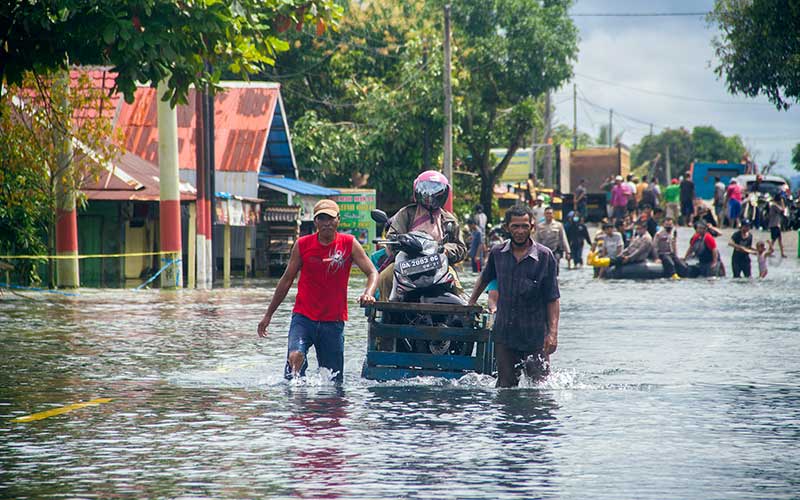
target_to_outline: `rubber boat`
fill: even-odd
[[[602,279],[619,279],[646,280],[659,279],[664,278],[662,263],[650,261],[632,264],[628,264],[621,266],[613,266],[605,268]],[[725,266],[720,262],[718,266],[718,277],[725,276]],[[681,276],[681,278],[688,278],[696,276]]]

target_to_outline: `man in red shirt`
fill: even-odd
[[[287,268],[280,280],[266,312],[258,327],[258,335],[266,338],[273,315],[288,293],[298,272],[300,276],[288,337],[288,350],[285,374],[287,379],[304,375],[307,367],[307,353],[311,345],[315,347],[319,367],[330,369],[337,383],[342,383],[344,364],[344,323],[347,319],[347,291],[351,267],[354,262],[367,276],[367,287],[358,299],[361,305],[373,303],[378,274],[363,248],[352,235],[338,232],[339,216],[339,207],[333,200],[318,201],[313,210],[316,233],[302,237],[294,245]]]
[[[719,255],[716,242],[713,236],[708,232],[706,223],[702,221],[698,221],[695,225],[695,233],[691,238],[689,247],[685,255],[684,260],[688,260],[692,255],[698,258],[698,264],[690,265],[688,271],[688,276],[691,278],[701,276],[705,277],[716,276],[718,269],[718,265]]]

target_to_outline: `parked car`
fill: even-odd
[[[759,175],[747,174],[745,175],[740,175],[736,177],[737,183],[748,193],[756,192],[769,194],[770,196],[774,196],[782,192],[787,192],[788,188],[788,184],[786,180],[780,176],[768,175]],[[760,178],[760,182],[757,183],[757,178]]]

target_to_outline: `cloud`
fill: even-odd
[[[653,123],[656,134],[664,127],[677,128],[682,126],[690,129],[698,125],[712,125],[727,135],[739,134],[753,151],[758,162],[765,163],[775,154],[780,164],[789,166],[792,146],[800,141],[800,105],[796,105],[787,112],[779,112],[763,98],[752,99],[728,94],[724,80],[718,80],[713,70],[715,58],[711,40],[715,33],[701,17],[638,18],[594,17],[575,17],[581,36],[579,57],[575,69],[579,98],[588,100],[596,106],[578,101],[578,129],[596,135],[600,124],[608,124],[608,111],[600,108],[614,109],[614,132],[624,131],[623,142],[633,145],[649,132],[649,123]],[[636,2],[581,1],[571,9],[573,13],[604,12],[697,12],[711,9],[713,2]],[[572,124],[572,81],[554,95],[558,122]]]

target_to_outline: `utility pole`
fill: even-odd
[[[551,125],[552,116],[551,107],[551,97],[549,89],[545,96],[545,132],[544,136],[545,150],[545,171],[544,175],[545,187],[552,188],[553,186],[553,157],[551,133],[552,130]]]
[[[61,288],[78,288],[80,284],[79,271],[76,196],[75,184],[72,177],[73,169],[72,161],[73,153],[72,139],[68,131],[71,118],[69,114],[70,75],[69,69],[58,71],[54,84],[59,90],[57,100],[54,104],[60,116],[66,116],[64,127],[54,127],[53,143],[56,148],[56,167],[55,196],[56,200],[55,243],[57,259],[55,263],[56,273],[56,287]]]
[[[451,76],[451,58],[450,35],[451,28],[450,23],[451,6],[447,3],[444,7],[444,69],[443,73],[444,79],[444,113],[445,117],[444,132],[444,151],[443,172],[450,182],[453,183],[452,174],[452,99]]]
[[[422,133],[423,143],[423,170],[431,170],[431,142],[429,120],[426,118],[422,125],[423,127]],[[428,50],[427,41],[424,41],[423,45],[422,60],[420,71],[424,71],[428,63]]]
[[[534,182],[536,178],[536,158],[537,138],[536,129],[537,128],[533,127],[531,133],[531,142],[530,149],[531,147],[530,158],[530,164],[529,173],[534,175]]]
[[[202,92],[200,88],[195,88],[195,97],[195,164],[197,193],[196,202],[196,263],[197,267],[196,276],[196,287],[200,289],[208,289],[210,278],[208,269],[211,259],[208,250],[208,235],[210,228],[208,223],[210,206],[207,199],[208,191],[208,184],[205,147],[205,129]]]
[[[572,150],[577,150],[577,88],[575,83],[573,83],[573,146]]]
[[[666,175],[665,184],[669,185],[670,182],[672,177],[671,176],[670,150],[669,146],[667,146],[665,154],[665,173]]]
[[[158,152],[160,195],[159,212],[160,216],[159,220],[160,250],[168,253],[161,256],[162,267],[168,265],[161,275],[161,289],[168,289],[179,288],[183,286],[181,256],[182,252],[181,225],[181,214],[179,184],[179,176],[177,110],[162,99],[167,90],[166,80],[162,80],[157,84],[158,92],[157,112],[158,128]]]
[[[612,147],[613,137],[613,109],[609,109],[609,117],[608,138],[608,148]]]
[[[652,136],[653,134],[653,125],[651,122],[650,127],[650,131],[649,135]]]
[[[529,172],[533,174],[533,181],[536,182],[536,148],[537,148],[536,144],[537,140],[536,135],[536,127],[531,128],[531,172]]]

